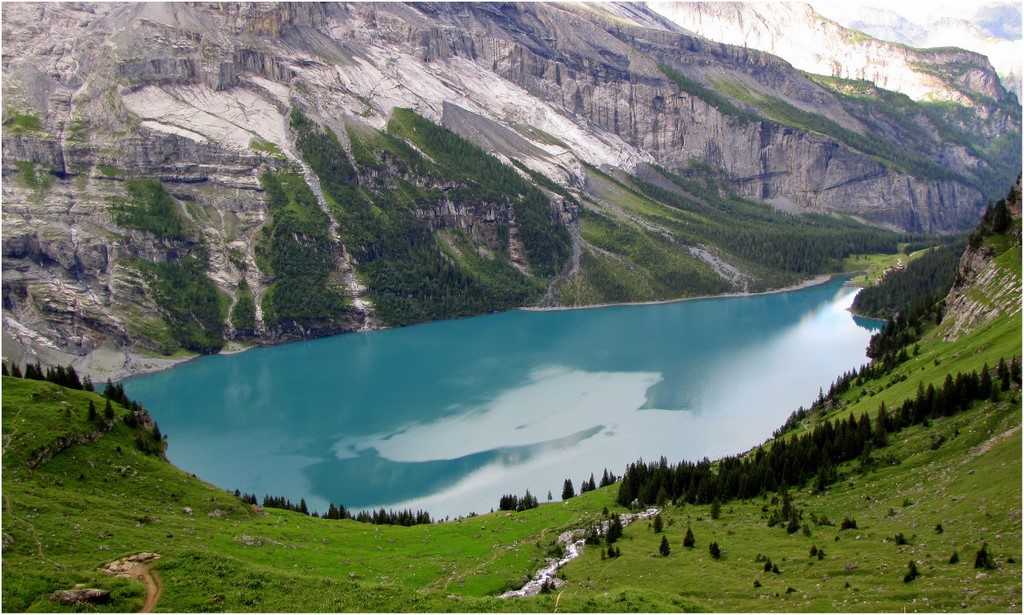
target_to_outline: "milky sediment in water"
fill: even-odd
[[[168,458],[181,468],[226,489],[305,500],[310,507],[324,512],[329,501],[356,510],[382,507],[424,509],[439,518],[490,511],[504,493],[521,495],[528,489],[543,502],[549,491],[557,498],[567,477],[577,486],[593,472],[599,480],[603,468],[620,475],[628,462],[666,457],[672,462],[738,453],[764,441],[797,407],[809,405],[839,374],[866,362],[865,349],[872,330],[847,312],[856,291],[836,280],[803,290],[761,296],[708,299],[667,304],[540,312],[520,311],[261,348],[234,355],[202,357],[169,371],[128,380],[125,391],[148,408],[169,440]]]

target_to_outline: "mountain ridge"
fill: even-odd
[[[658,174],[665,186],[682,177],[696,203],[718,209],[733,196],[795,212],[822,212],[912,231],[947,232],[974,222],[994,181],[1017,176],[1021,111],[988,98],[973,107],[920,105],[861,82],[812,78],[769,54],[699,39],[640,5],[564,5],[226,4],[131,5],[13,5],[4,11],[4,41],[11,60],[4,68],[4,345],[55,364],[74,360],[86,371],[96,350],[115,348],[125,366],[140,365],[127,348],[164,355],[177,349],[186,312],[162,291],[171,270],[146,266],[198,257],[214,287],[204,289],[208,326],[218,318],[231,343],[269,343],[380,325],[369,316],[380,291],[366,269],[378,252],[353,260],[353,240],[324,235],[332,261],[321,283],[346,295],[329,318],[284,329],[265,325],[276,276],[256,254],[264,230],[276,227],[262,177],[299,173],[334,229],[350,232],[346,209],[354,202],[424,226],[413,241],[426,259],[493,288],[499,274],[471,252],[512,264],[529,284],[547,285],[546,302],[570,304],[684,297],[713,283],[720,291],[794,284],[794,271],[782,272],[659,218],[660,198],[634,189],[627,208],[599,173]],[[475,141],[547,196],[551,229],[564,228],[574,256],[566,272],[539,274],[523,267],[520,217],[477,212],[507,211],[515,195],[490,196],[485,208],[456,203],[450,196],[469,197],[467,179],[428,179],[403,170],[396,149],[375,138],[377,162],[356,158],[350,186],[324,198],[325,178],[302,153],[291,115],[295,109],[332,133],[344,155],[354,153],[350,135],[369,129],[388,133],[396,109],[406,109]],[[678,271],[698,271],[702,286],[668,288],[652,296],[621,290],[626,269],[655,271],[622,244],[597,248],[611,220],[658,247]],[[159,237],[116,213],[124,205],[146,209],[129,186],[152,179],[160,181],[187,233],[182,237]],[[228,317],[243,296],[242,279],[252,296],[257,336],[236,336]],[[586,281],[568,294],[562,274]],[[594,284],[611,276],[618,286],[595,291]]]

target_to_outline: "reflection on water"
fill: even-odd
[[[547,312],[517,312],[318,340],[196,360],[172,371],[127,381],[127,394],[144,402],[169,436],[169,458],[179,466],[227,489],[304,499],[319,511],[332,501],[353,509],[380,507],[423,508],[440,517],[493,509],[502,494],[531,492],[544,500],[548,491],[559,494],[565,477],[578,483],[605,468],[619,475],[626,464],[639,458],[700,459],[738,452],[765,440],[800,404],[807,404],[840,373],[861,364],[873,322],[856,322],[847,310],[855,292],[834,281],[811,289],[756,297],[727,298],[658,305]]]

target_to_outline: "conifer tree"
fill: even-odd
[[[908,571],[902,580],[906,583],[910,582],[917,578],[920,574],[916,566],[916,563],[912,560],[910,560],[908,566]]]
[[[39,380],[44,380],[45,377],[38,361],[34,364],[30,363],[26,363],[25,376],[26,379]]]
[[[719,546],[717,542],[712,542],[709,546],[709,552],[711,556],[715,559],[719,559],[721,555],[721,551]]]
[[[662,538],[659,549],[661,555],[666,557],[670,555],[670,551],[671,551],[669,543],[666,536],[663,535]]]
[[[611,545],[621,537],[623,528],[619,514],[613,514],[609,523],[605,537],[607,545]]]
[[[10,376],[10,374],[6,361],[1,363],[0,366],[0,375],[6,376]]]
[[[115,413],[110,400],[106,398],[104,412],[104,417],[108,420],[113,420],[115,416]],[[90,406],[92,402],[90,399]]]
[[[11,374],[13,377],[22,378],[23,376],[19,363],[14,362],[11,367]]]
[[[994,562],[987,549],[987,542],[985,542],[976,554],[974,567],[982,569],[991,569],[995,567]]]
[[[654,518],[653,523],[653,529],[655,533],[659,533],[663,532],[664,524],[661,515],[657,514]]]
[[[65,370],[65,376],[67,380],[67,387],[79,390],[83,390],[83,385],[77,372],[70,364]]]
[[[999,378],[1002,391],[1007,391],[1010,387],[1010,371],[1004,358],[1001,358],[997,367],[997,377]]]
[[[563,488],[561,496],[561,500],[567,500],[575,496],[575,491],[571,479],[566,478],[563,484]]]
[[[691,528],[688,526],[684,539],[683,543],[684,547],[691,548],[695,547],[695,538]]]
[[[96,422],[98,415],[94,403],[90,398],[88,406],[88,420],[92,422]]]
[[[1004,234],[1008,229],[1012,219],[1009,212],[1005,199],[1001,199],[996,202],[991,214],[992,232],[995,234]]]

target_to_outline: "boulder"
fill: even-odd
[[[52,593],[50,598],[66,605],[75,605],[84,603],[97,604],[102,604],[109,601],[110,591],[101,589],[91,588],[83,588],[79,589],[62,590]]]

